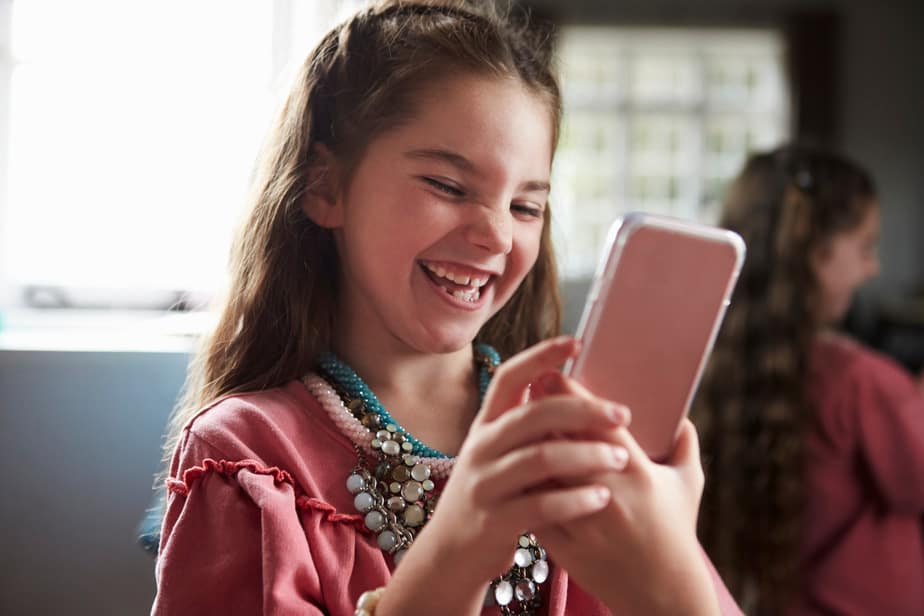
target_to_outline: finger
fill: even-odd
[[[578,342],[573,337],[559,337],[541,342],[507,360],[497,368],[485,398],[478,420],[482,422],[489,422],[502,414],[509,409],[521,403],[530,384],[538,375],[556,368],[577,353]]]
[[[629,455],[629,461],[626,468],[644,468],[653,464],[647,454],[641,447],[635,439],[630,430],[625,428],[618,428],[616,432],[614,442],[625,447]]]
[[[557,559],[563,557],[572,552],[575,547],[580,545],[580,537],[578,533],[572,531],[569,525],[554,524],[538,528],[532,529],[538,540],[540,545],[544,546],[552,557]]]
[[[686,485],[701,491],[704,480],[700,454],[698,436],[692,422],[685,418],[681,425],[675,448],[667,463],[671,466],[678,469]]]
[[[684,419],[681,423],[673,451],[667,460],[667,464],[674,466],[683,466],[687,465],[691,462],[698,463],[700,455],[698,437],[694,426],[689,419]]]
[[[565,376],[557,371],[551,371],[542,375],[533,383],[531,399],[538,400],[550,395],[561,394],[573,395],[588,400],[607,401],[619,404],[625,411],[627,415],[625,425],[631,423],[631,410],[617,400],[610,400],[597,396],[576,380]]]
[[[606,507],[611,498],[611,492],[604,486],[593,485],[573,488],[559,488],[527,494],[497,508],[498,520],[509,520],[517,524],[515,531],[520,532],[528,528],[537,528],[555,524],[563,524],[599,511]]]
[[[540,545],[546,549],[551,557],[560,562],[567,560],[569,556],[573,555],[575,550],[580,551],[583,546],[582,539],[586,539],[586,531],[582,533],[582,527],[575,528],[568,524],[550,524],[550,525],[530,529],[539,541]],[[570,521],[586,520],[588,516],[584,516]],[[590,516],[598,512],[594,510]]]
[[[553,438],[560,434],[588,434],[590,440],[599,440],[595,435],[608,432],[626,423],[627,411],[619,405],[597,399],[589,400],[560,395],[552,396],[512,409],[489,425],[481,427],[477,439],[473,444],[473,455],[482,460],[494,460],[515,449],[538,441]]]
[[[588,478],[581,478],[563,477],[557,480],[559,485],[568,486],[585,484],[589,481],[608,486],[614,494],[614,499],[618,499],[623,487],[628,486],[637,481],[640,473],[650,478],[654,464],[634,438],[629,430],[623,427],[613,429],[599,432],[591,437],[595,442],[604,444],[611,447],[623,449],[627,455],[625,465],[617,472],[611,471]]]
[[[480,504],[488,506],[523,493],[531,489],[548,488],[547,482],[564,482],[571,486],[589,483],[587,478],[601,473],[622,471],[627,464],[628,454],[625,448],[602,443],[571,440],[539,443],[513,451],[485,469],[479,479],[476,497]]]

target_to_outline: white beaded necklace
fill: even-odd
[[[404,436],[393,430],[381,430],[370,440],[370,431],[345,404],[340,394],[324,378],[312,372],[301,380],[341,432],[350,439],[360,459],[347,481],[347,488],[354,497],[354,505],[364,516],[365,525],[376,534],[379,547],[393,556],[396,566],[405,555],[420,528],[431,514],[435,503],[433,479],[446,479],[454,466],[455,458],[423,457],[400,452],[397,442],[390,439],[404,440]],[[549,569],[546,553],[531,533],[519,536],[511,569],[492,581],[485,598],[485,606],[498,605],[503,616],[532,616],[541,606],[539,587],[548,577]],[[377,490],[378,479],[365,468],[365,458],[384,456],[399,466],[398,459],[403,458],[406,483],[392,482],[390,486],[392,496],[386,500]],[[413,495],[407,492],[407,488],[415,488]],[[394,446],[395,452],[387,451],[389,445]]]
[[[363,426],[360,422],[344,404],[340,396],[325,379],[315,373],[311,373],[302,380],[306,387],[318,401],[341,432],[348,437],[355,446],[361,449],[368,455],[375,455],[379,452],[371,446],[369,435],[369,429]],[[432,476],[437,479],[447,478],[455,463],[455,458],[419,457],[420,462],[430,465]]]

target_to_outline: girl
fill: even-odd
[[[391,2],[365,10],[329,33],[306,62],[265,151],[250,215],[235,246],[232,287],[220,321],[194,367],[186,403],[175,416],[154,613],[391,615],[483,613],[524,614],[712,614],[737,610],[701,552],[694,534],[702,481],[695,434],[688,424],[668,465],[651,464],[628,433],[629,410],[581,390],[554,370],[577,350],[573,339],[554,338],[559,312],[549,228],[549,174],[559,125],[560,95],[549,66],[546,36],[460,5]],[[499,354],[516,355],[499,367]]]
[[[879,271],[876,247],[880,212],[871,178],[853,162],[819,149],[792,146],[752,157],[728,194],[721,224],[740,233],[748,244],[748,257],[695,404],[694,417],[701,431],[709,481],[700,522],[702,541],[749,614],[924,614],[924,397],[909,374],[892,361],[829,331],[845,315],[855,288]]]

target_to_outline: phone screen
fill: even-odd
[[[630,432],[654,461],[669,456],[682,418],[686,415],[743,260],[744,244],[736,234],[711,227],[650,215],[627,216],[612,235],[608,254],[596,275],[577,334],[583,344],[580,356],[565,370],[597,395],[627,405],[633,413]]]

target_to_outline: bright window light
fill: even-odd
[[[180,290],[209,294],[222,285],[231,237],[243,209],[256,156],[293,71],[338,15],[342,1],[116,0],[15,0],[12,21],[8,192],[5,207],[0,204],[3,278],[14,301],[22,302],[27,288],[52,288],[68,303],[112,305],[166,301]]]
[[[364,3],[358,0],[14,0],[9,35],[0,27],[0,81],[9,74],[7,87],[0,85],[0,117],[7,108],[9,133],[0,132],[0,167],[6,166],[7,192],[0,191],[0,304],[72,307],[166,307],[183,294],[206,298],[224,285],[230,240],[242,213],[257,152],[294,71],[323,33],[343,15]],[[637,28],[565,27],[559,51],[565,106],[564,127],[553,175],[554,229],[564,276],[584,276],[593,268],[612,218],[633,208],[711,220],[723,189],[750,150],[773,146],[788,135],[788,94],[782,67],[783,45],[776,32],[761,30],[672,30]]]

